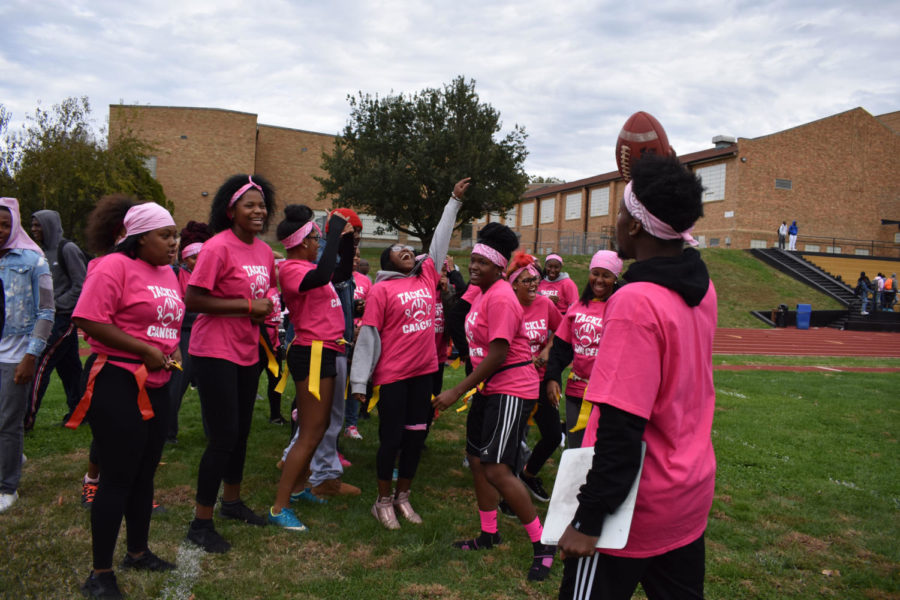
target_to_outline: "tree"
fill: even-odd
[[[168,206],[161,185],[153,179],[143,163],[152,149],[129,132],[118,137],[107,147],[91,125],[89,100],[83,98],[69,98],[47,110],[37,107],[33,116],[27,117],[27,123],[22,132],[12,133],[4,127],[0,158],[0,193],[16,196],[19,200],[24,220],[37,210],[50,209],[58,211],[66,236],[80,240],[87,216],[101,196],[116,192],[123,192]]]
[[[503,139],[494,139],[501,129],[500,114],[488,104],[480,102],[473,80],[467,81],[461,76],[441,89],[427,89],[411,95],[392,95],[382,98],[359,92],[358,97],[348,96],[351,112],[348,124],[337,138],[331,154],[324,153],[322,166],[327,176],[315,177],[322,187],[319,198],[332,200],[332,205],[357,208],[376,217],[377,222],[419,238],[428,246],[454,184],[464,177],[472,177],[473,184],[467,193],[458,217],[461,224],[491,212],[503,212],[512,207],[524,191],[527,179],[522,166],[527,155],[524,128],[517,125]]]
[[[565,183],[565,180],[554,176],[545,176],[533,175],[528,177],[528,182],[531,184],[552,184]]]

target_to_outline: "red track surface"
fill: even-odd
[[[713,354],[769,355],[774,356],[848,356],[871,357],[900,357],[900,333],[845,331],[828,328],[812,328],[807,331],[789,327],[770,329],[737,329],[721,328],[717,329],[713,346]]]

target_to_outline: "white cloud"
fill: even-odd
[[[20,123],[40,99],[45,107],[69,96],[89,96],[98,122],[105,121],[108,104],[118,102],[181,106],[207,106],[256,113],[264,124],[335,133],[347,122],[347,96],[361,91],[382,95],[442,86],[459,74],[476,80],[480,97],[500,111],[506,129],[517,123],[528,131],[528,173],[576,179],[615,169],[612,149],[621,124],[635,110],[646,110],[661,119],[677,151],[690,152],[709,147],[713,135],[760,136],[860,106],[876,115],[900,109],[900,5],[864,0],[850,4],[837,0],[814,2],[665,2],[627,5],[610,1],[432,2],[339,0],[329,3],[284,0],[180,2],[43,1],[12,0],[0,7],[5,42],[0,52],[0,100]]]

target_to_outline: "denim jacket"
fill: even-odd
[[[2,280],[5,300],[5,320],[2,336],[25,335],[30,336],[27,353],[39,357],[44,349],[54,322],[54,306],[52,280],[48,263],[45,258],[36,252],[25,249],[10,249],[4,256],[0,257],[0,280]]]

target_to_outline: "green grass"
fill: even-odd
[[[896,374],[753,372],[716,372],[717,408],[713,437],[718,459],[717,490],[707,535],[707,595],[711,598],[897,598],[900,594],[898,538],[900,507],[897,436]],[[475,534],[478,527],[470,474],[461,466],[465,415],[450,411],[436,421],[414,487],[413,504],[426,520],[423,526],[404,525],[397,533],[384,530],[368,513],[375,496],[374,455],[377,445],[377,417],[361,423],[364,441],[342,440],[342,450],[353,463],[344,479],[364,489],[361,497],[334,500],[326,506],[300,505],[298,513],[311,530],[307,535],[222,522],[218,526],[235,546],[226,556],[200,556],[200,572],[191,588],[196,598],[555,598],[561,571],[558,565],[547,582],[529,585],[523,577],[530,560],[530,545],[518,523],[500,516],[504,546],[488,553],[462,553],[449,548],[450,541]],[[83,427],[74,432],[56,426],[64,408],[59,385],[55,378],[34,431],[28,435],[20,502],[0,519],[0,538],[4,539],[0,573],[0,598],[71,598],[90,568],[90,514],[79,506],[80,479],[85,470],[90,431]],[[153,517],[151,547],[164,558],[175,558],[190,519],[198,461],[204,445],[196,391],[188,391],[182,410],[179,445],[167,447],[156,478],[157,496],[169,512]],[[268,424],[267,402],[257,402],[244,479],[245,500],[260,512],[272,502],[279,473],[275,467],[289,429]],[[120,583],[130,598],[157,598],[176,589],[172,575],[119,572]],[[545,467],[544,480],[552,481],[558,455]],[[855,364],[884,365],[885,360],[854,359]],[[796,359],[772,358],[766,362],[798,364]],[[124,530],[116,554],[118,561],[124,551]],[[827,359],[807,359],[810,365]]]

